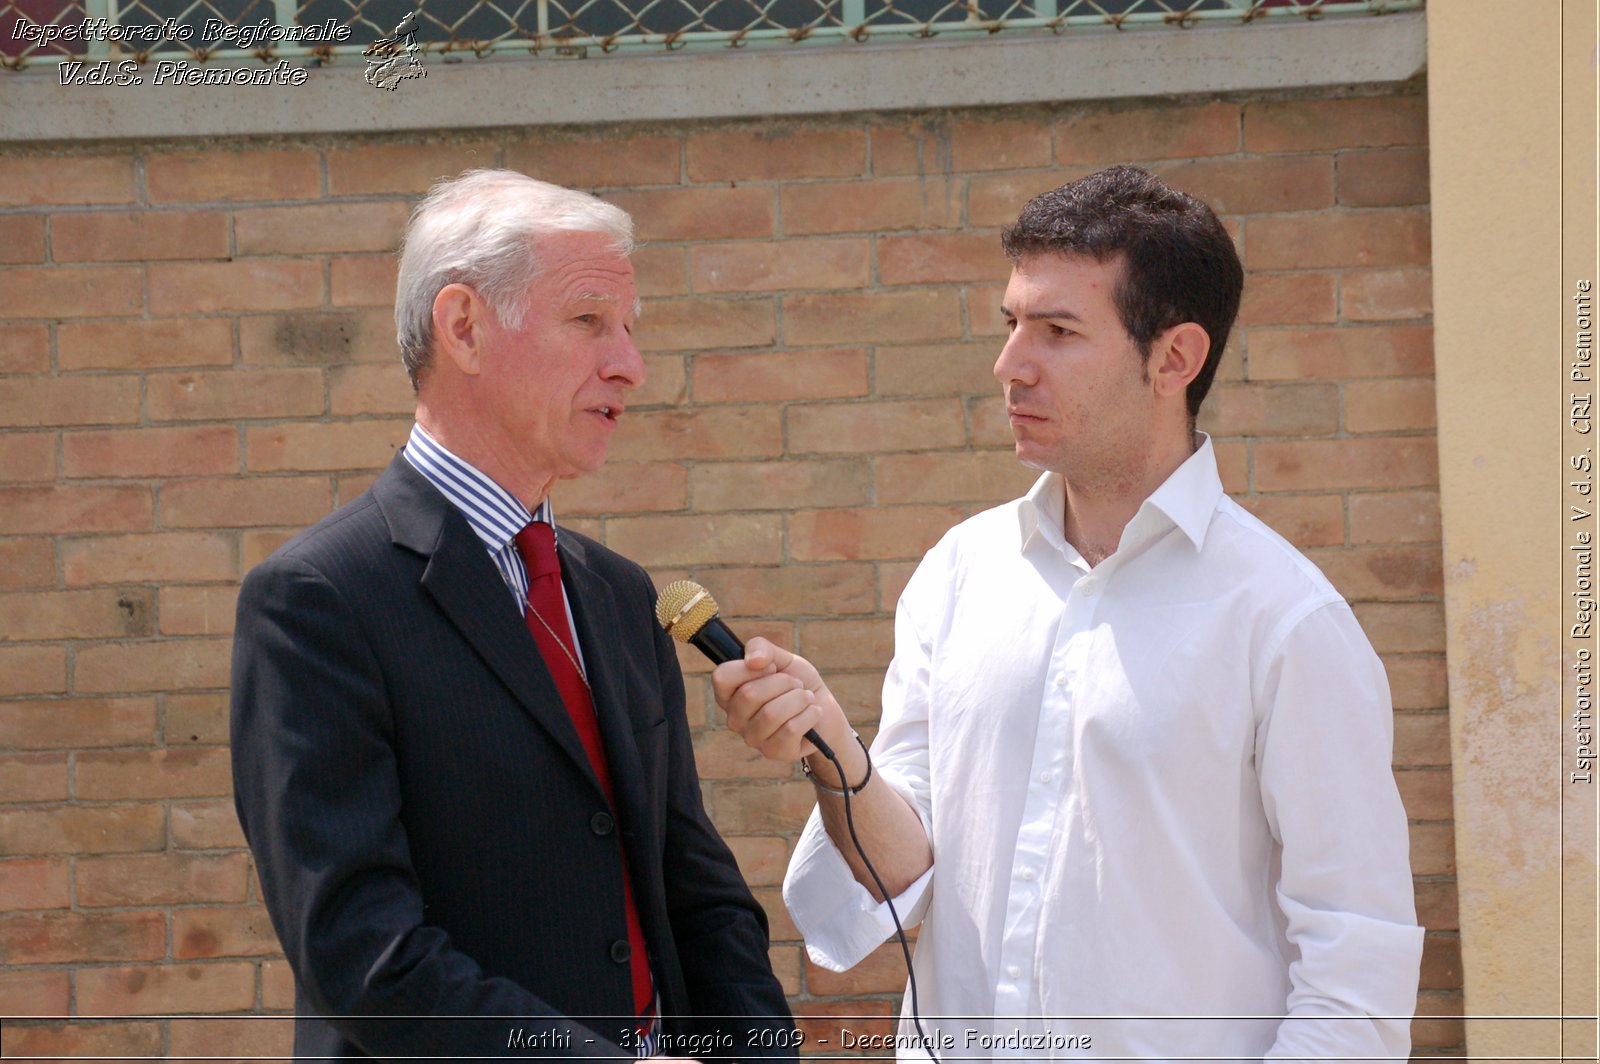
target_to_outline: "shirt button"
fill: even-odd
[[[1035,872],[1031,869],[1024,869],[1021,874],[1021,878],[1025,881],[1032,882],[1035,878]]]
[[[598,836],[605,836],[611,834],[614,829],[614,820],[611,815],[605,812],[597,812],[591,818],[590,823],[591,831]]]
[[[1082,592],[1085,597],[1093,597],[1097,592],[1099,588],[1099,584],[1086,581],[1081,586]]]
[[[611,945],[609,951],[610,959],[619,964],[627,963],[631,957],[631,946],[627,940],[616,940]]]
[[[1047,770],[1040,773],[1040,782],[1046,784],[1050,783],[1053,777],[1052,773]]]
[[[1007,968],[1007,976],[1013,980],[1020,979],[1022,975],[1021,967],[1014,965]]]
[[[1064,687],[1067,683],[1067,676],[1064,674],[1057,674],[1054,679],[1055,686],[1060,687]]]

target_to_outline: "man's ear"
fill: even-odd
[[[480,372],[481,350],[484,338],[483,327],[489,310],[481,296],[467,284],[453,283],[444,286],[435,296],[432,309],[433,335],[437,354],[446,358],[463,374],[474,376]]]
[[[1210,349],[1210,339],[1204,328],[1191,321],[1171,327],[1153,341],[1149,370],[1157,396],[1184,396],[1188,386],[1200,372],[1204,365]]]

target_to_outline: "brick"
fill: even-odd
[[[811,784],[801,781],[740,781],[712,782],[708,787],[714,823],[722,833],[744,833],[797,832],[815,804],[815,794]]]
[[[231,584],[222,586],[168,587],[160,589],[160,632],[164,635],[232,635],[234,628],[238,591],[238,586]]]
[[[165,809],[157,804],[108,806],[72,806],[49,809],[0,809],[0,856],[19,856],[61,854],[74,855],[156,851],[165,846]]]
[[[1306,436],[1327,435],[1337,432],[1339,427],[1339,387],[1334,384],[1276,384],[1242,383],[1219,385],[1211,389],[1197,420],[1199,429],[1218,437],[1241,436]]]
[[[887,942],[877,948],[852,969],[842,973],[832,972],[808,961],[806,967],[806,984],[808,992],[815,995],[846,995],[880,993],[900,993],[906,987],[906,971],[902,952],[897,942]]]
[[[407,379],[396,347],[394,319],[389,311],[313,311],[244,317],[240,321],[240,349],[243,360],[251,364],[298,366],[343,365],[354,362],[380,364],[393,369],[403,382]]]
[[[883,505],[902,503],[975,503],[992,504],[1015,498],[1026,492],[1040,474],[1019,464],[1012,449],[992,451],[891,455],[878,458],[875,463],[876,501]]]
[[[16,215],[12,216],[0,216],[0,264],[10,265],[43,263],[46,257],[45,230],[45,218],[40,215]]]
[[[467,142],[370,144],[328,150],[326,154],[329,194],[333,196],[348,196],[394,194],[416,196],[426,192],[435,182],[455,176],[468,169],[494,167],[496,146],[490,141],[473,140]]]
[[[51,156],[15,157],[0,159],[0,206],[47,206],[133,203],[135,198],[134,157],[130,153],[107,156]]]
[[[1384,662],[1389,680],[1395,710],[1443,709],[1447,704],[1447,676],[1443,654],[1423,657],[1389,657]]]
[[[151,698],[116,698],[37,701],[10,701],[0,705],[0,732],[5,749],[85,748],[99,746],[140,745],[154,741],[156,733],[156,705]]]
[[[1441,555],[1435,547],[1421,548],[1355,548],[1313,552],[1311,558],[1324,572],[1348,601],[1397,600],[1440,597],[1443,592]]]
[[[23,647],[0,647],[0,696],[62,693],[66,688],[66,664],[65,651],[58,647],[27,646]]]
[[[241,849],[246,845],[232,799],[214,799],[183,803],[173,802],[171,813],[172,844],[181,849]]]
[[[643,358],[646,369],[646,381],[633,392],[629,400],[630,405],[636,407],[655,405],[678,405],[686,399],[688,394],[688,373],[685,354],[648,355]]]
[[[162,523],[171,528],[273,526],[305,527],[330,512],[329,484],[324,477],[254,477],[241,479],[209,479],[178,481],[164,485],[161,490]]]
[[[0,917],[0,963],[72,963],[158,960],[165,953],[165,915],[157,912],[109,913],[64,912]]]
[[[410,212],[410,204],[403,200],[348,203],[328,203],[240,210],[234,212],[235,243],[238,255],[303,255],[320,253],[383,252],[396,250]]]
[[[238,578],[240,572],[231,538],[220,533],[159,532],[137,535],[80,537],[64,540],[62,544],[62,563],[66,584],[73,586],[113,583],[214,581]]]
[[[44,373],[50,370],[50,341],[48,328],[43,325],[24,325],[8,321],[6,328],[0,332],[0,374]]]
[[[753,886],[775,886],[781,884],[787,864],[789,848],[783,839],[769,836],[746,836],[726,840],[738,863],[747,883]],[[779,765],[793,772],[793,765]],[[731,738],[738,742],[737,737],[725,732]]]
[[[687,171],[691,181],[791,181],[802,178],[846,177],[864,174],[866,166],[866,131],[851,129],[784,130],[698,134],[687,140]]]
[[[0,589],[8,589],[49,586],[55,583],[54,549],[49,537],[30,537],[14,539],[0,539]]]
[[[1450,822],[1410,824],[1410,859],[1413,875],[1454,875],[1456,871],[1454,843],[1454,825]]]
[[[116,431],[68,432],[63,437],[64,474],[68,477],[162,477],[238,472],[240,463],[237,430],[231,426],[209,426],[198,428],[142,428]]]
[[[880,341],[900,342],[960,338],[962,331],[959,295],[949,288],[865,293],[787,296],[782,299],[785,342],[794,345],[852,343]]]
[[[229,709],[227,696],[219,694],[186,694],[170,693],[163,696],[162,737],[167,745],[197,744],[224,745],[229,742]]]
[[[1094,167],[1055,167],[1046,171],[973,176],[968,183],[967,223],[974,227],[1004,227],[1014,223],[1027,203],[1035,197],[1094,172]]]
[[[1338,546],[1344,543],[1344,500],[1341,495],[1291,495],[1251,496],[1237,500],[1251,513],[1301,549],[1322,546]]]
[[[264,531],[246,530],[241,537],[241,568],[245,573],[262,562],[276,550],[300,531],[299,527]]]
[[[1345,386],[1345,429],[1353,433],[1381,432],[1432,429],[1437,425],[1434,380],[1430,378],[1376,381],[1353,381]]]
[[[335,506],[341,506],[351,501],[363,493],[375,483],[381,473],[381,470],[364,473],[347,473],[334,477],[335,495]]]
[[[141,855],[79,858],[76,864],[77,904],[88,907],[170,905],[201,903],[245,902],[249,880],[249,858],[246,853],[218,854],[171,853],[156,855]]]
[[[1254,447],[1256,484],[1260,491],[1332,490],[1346,487],[1391,488],[1436,485],[1438,478],[1436,443],[1431,437],[1366,438],[1319,441],[1260,442]]]
[[[392,306],[396,296],[398,261],[396,254],[380,255],[336,255],[331,258],[331,283],[330,302],[334,307]]]
[[[727,568],[704,574],[703,584],[737,613],[723,612],[730,618],[773,616],[858,614],[871,612],[877,607],[872,565],[857,562],[805,566],[790,564],[768,568]]]
[[[967,444],[976,449],[987,449],[1014,446],[1015,442],[1006,411],[1003,394],[966,399],[965,403],[967,420],[970,428]]]
[[[0,971],[0,1014],[8,1017],[63,1016],[69,1012],[71,995],[70,972],[64,969],[24,969]],[[6,1054],[8,1058],[21,1059],[42,1044],[36,1033],[41,1029],[8,1022],[6,1034]],[[40,1052],[47,1052],[54,1047],[47,1046]],[[154,1045],[159,1052],[159,1038]]]
[[[76,652],[73,679],[75,692],[89,693],[225,687],[228,682],[230,644],[227,640],[211,639],[168,640],[123,644],[99,644],[81,647]]]
[[[129,1057],[159,1058],[163,1051],[162,1024],[155,1022],[114,1022],[74,1020],[65,1024],[19,1026],[7,1032],[7,1056],[23,1057],[99,1057],[125,1059]],[[60,1009],[49,1011],[49,1015],[65,1015],[68,1010],[64,1004]],[[64,988],[68,971],[47,973],[61,976]],[[0,1012],[10,1012],[5,1008],[0,1006]]]
[[[1215,213],[1228,215],[1317,210],[1334,205],[1334,165],[1331,156],[1256,157],[1188,162],[1157,168],[1157,175],[1170,185],[1206,203]]]
[[[1434,363],[1432,327],[1408,325],[1295,329],[1285,328],[1255,328],[1248,333],[1248,377],[1253,380],[1290,380],[1414,376],[1431,374]]]
[[[771,188],[751,187],[703,187],[639,190],[614,193],[606,198],[633,215],[638,239],[646,241],[728,239],[769,237],[775,232],[774,197]]]
[[[170,1058],[175,1059],[213,1057],[257,1058],[275,1060],[292,1059],[295,1021],[292,1017],[270,1019],[259,1015],[243,1018],[220,1018],[200,1020],[174,1019],[170,1021]]]
[[[579,478],[558,482],[553,492],[556,512],[563,517],[570,514],[631,514],[683,510],[687,504],[688,470],[679,463],[613,463]]]
[[[505,151],[506,166],[536,178],[569,187],[586,189],[678,183],[681,171],[681,138],[648,135],[619,138],[558,140],[550,138],[527,144],[508,146]]]
[[[1249,270],[1285,270],[1342,267],[1428,265],[1432,254],[1428,212],[1420,210],[1386,210],[1378,211],[1344,211],[1252,218],[1245,228],[1245,262]]]
[[[302,260],[252,259],[202,264],[176,263],[153,263],[147,268],[150,310],[155,315],[188,315],[227,311],[273,311],[322,306],[324,300],[323,269],[321,262]]]
[[[958,399],[928,399],[853,403],[795,404],[787,409],[789,453],[855,453],[909,451],[961,446],[965,440],[965,422]]]
[[[792,459],[762,462],[726,462],[697,464],[690,477],[693,505],[696,512],[770,510],[788,510],[798,507],[868,505],[871,501],[871,472],[866,460],[854,459],[811,461]]]
[[[981,121],[953,124],[948,135],[952,168],[958,172],[1025,169],[1051,166],[1052,160],[1052,133],[1048,126],[1035,121]]]
[[[57,330],[57,346],[60,368],[64,371],[99,369],[144,369],[229,365],[233,359],[233,328],[230,321],[220,318],[187,317],[182,319],[133,320],[100,322],[62,323]]]
[[[1356,604],[1352,607],[1358,620],[1376,651],[1381,654],[1416,653],[1423,652],[1442,653],[1445,649],[1444,611],[1442,602],[1369,602]],[[1413,818],[1430,819],[1414,813]]]
[[[143,306],[143,288],[139,268],[131,266],[48,266],[44,267],[20,267],[0,269],[0,306],[6,307],[8,317],[15,319],[46,318],[50,319],[112,317],[141,313]]]
[[[120,376],[11,378],[0,393],[0,426],[24,426],[133,423],[139,419],[139,378],[131,375]]]
[[[266,910],[259,906],[220,908],[182,908],[173,912],[173,957],[179,960],[205,959],[221,957],[272,955],[282,952],[269,921]]]
[[[413,421],[407,420],[369,420],[288,424],[247,428],[246,433],[247,467],[253,472],[273,472],[348,469],[376,469],[386,467],[407,438]]]
[[[35,483],[51,481],[56,478],[56,433],[14,433],[0,434],[0,482],[13,483]]]
[[[1464,1021],[1461,1017],[1463,1010],[1462,992],[1458,991],[1430,991],[1419,992],[1416,1013],[1411,1025],[1412,1045],[1418,1048],[1426,1047],[1461,1051],[1452,1055],[1464,1055],[1466,1038]]]
[[[1429,158],[1426,149],[1341,153],[1337,160],[1338,198],[1341,204],[1358,207],[1384,207],[1422,205],[1429,203]]]
[[[889,1039],[895,1035],[897,1027],[892,1015],[893,1008],[891,1001],[851,999],[842,1001],[809,1000],[804,1002],[802,1013],[796,1015],[797,1028],[804,1036],[806,1045],[830,1048],[842,1045],[843,1032],[847,1030],[856,1038]],[[878,1044],[892,1044],[884,1040]]]
[[[635,271],[635,286],[641,298],[685,295],[689,292],[687,259],[688,249],[681,247],[651,246],[637,249],[631,258]]]
[[[1426,100],[1421,96],[1251,102],[1244,107],[1244,150],[1253,153],[1314,151],[1346,147],[1372,148],[1400,145],[1419,145],[1427,143]]]
[[[1341,311],[1346,320],[1355,321],[1403,320],[1429,317],[1432,313],[1431,269],[1376,270],[1345,273],[1340,276]]]
[[[781,186],[779,196],[783,232],[789,236],[953,227],[961,224],[960,189],[954,180],[880,179],[863,181],[814,183]],[[849,204],[849,210],[841,210],[841,204]]]
[[[1001,347],[997,343],[983,342],[895,346],[881,345],[876,348],[873,360],[875,391],[880,396],[991,395],[999,388],[992,371]]]
[[[1386,543],[1440,542],[1441,526],[1439,497],[1436,491],[1410,491],[1378,494],[1352,494],[1350,498],[1350,521],[1351,543]]]
[[[797,561],[819,561],[877,559],[919,559],[950,528],[966,516],[958,508],[925,506],[862,510],[844,509],[794,512],[789,519],[789,541],[791,556]]]
[[[795,769],[794,763],[769,760],[747,745],[741,737],[725,727],[725,721],[719,721],[718,725],[694,737],[694,754],[698,774],[704,780],[777,779],[792,779]],[[768,839],[773,843],[786,852],[782,839]],[[755,841],[748,839],[730,840],[730,845],[736,842],[749,845]],[[781,882],[781,869],[777,882]]]
[[[1213,103],[1194,106],[1171,106],[1092,112],[1067,119],[1056,127],[1056,162],[1063,164],[1105,164],[1232,154],[1240,148],[1240,107],[1236,104]]]
[[[145,158],[146,187],[151,202],[191,202],[313,199],[321,196],[321,162],[316,152],[301,150],[263,150],[245,151],[230,149],[217,151],[155,154]]]
[[[782,524],[779,515],[739,515],[730,517],[711,515],[663,516],[615,518],[608,522],[608,546],[650,567],[669,565],[777,563],[783,558]]]
[[[870,275],[869,248],[867,239],[789,240],[783,242],[707,245],[690,248],[693,283],[697,292],[744,292],[867,287]]]
[[[65,801],[69,798],[67,753],[33,753],[17,755],[0,755],[0,802],[32,803]]]
[[[151,594],[148,589],[108,590],[36,591],[0,595],[0,640],[33,641],[70,639],[125,638],[150,634],[153,627]]]
[[[1010,264],[1001,251],[999,235],[991,232],[964,232],[960,233],[880,237],[876,242],[877,265],[880,283],[885,285],[950,283],[971,281],[1003,283],[1012,270]]]
[[[1418,922],[1429,931],[1459,931],[1459,921],[1457,891],[1455,882],[1448,880],[1420,880],[1415,883]]]
[[[799,625],[796,649],[819,668],[824,676],[835,675],[846,670],[881,668],[894,656],[894,628],[891,619],[878,617],[866,619],[843,619],[831,618],[804,622]]]
[[[930,122],[925,120],[914,124],[904,121],[869,128],[872,173],[876,175],[927,175],[935,172],[948,174],[954,168],[948,124],[937,120]]]
[[[289,1010],[294,1008],[294,979],[292,970],[285,960],[273,960],[260,964],[263,1007],[276,1010]]]
[[[1002,341],[994,347],[997,355],[1004,338],[1009,332],[1009,327],[1001,310],[1004,302],[1005,285],[974,286],[965,289],[965,299],[971,335],[975,337],[988,336]]]
[[[1462,986],[1462,969],[1460,941],[1458,936],[1446,934],[1427,934],[1424,941],[1419,983],[1420,989],[1458,988]]]
[[[1286,274],[1247,274],[1239,315],[1236,327],[1271,324],[1313,324],[1334,322],[1337,315],[1334,275],[1325,273],[1290,273]]]
[[[223,963],[219,964],[179,964],[87,969],[77,972],[77,1001],[79,1012],[91,1015],[123,1015],[239,1012],[252,1008],[255,1000],[255,967],[248,963]]]
[[[768,950],[769,964],[785,995],[796,996],[801,992],[802,949],[792,945],[771,945]]]
[[[865,348],[840,348],[771,353],[704,354],[694,358],[693,375],[694,398],[698,402],[767,402],[866,396],[869,390],[869,365]]]
[[[776,338],[775,306],[771,298],[745,299],[700,299],[652,300],[644,304],[644,312],[636,324],[635,339],[641,350],[655,352],[767,346]]]
[[[68,861],[63,858],[44,859],[0,860],[0,910],[17,911],[28,910],[66,909],[70,905]],[[0,1013],[7,1011],[0,1005]]]
[[[651,411],[624,415],[622,426],[610,449],[611,461],[666,461],[689,458],[768,457],[777,455],[782,451],[781,411],[773,405],[734,407],[710,407]]]
[[[1449,720],[1446,712],[1397,712],[1394,717],[1394,765],[1404,767],[1444,767],[1450,765],[1451,757]]]
[[[98,262],[185,259],[220,259],[229,257],[228,217],[222,212],[146,211],[67,213],[53,215],[51,225],[51,245],[56,262]]]

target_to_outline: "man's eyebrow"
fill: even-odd
[[[1040,320],[1061,319],[1079,322],[1085,320],[1074,312],[1065,309],[1047,310],[1030,312],[1024,316],[1026,320]],[[1001,309],[1003,315],[1009,318],[1018,317],[1002,304]]]

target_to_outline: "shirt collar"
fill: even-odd
[[[1198,432],[1202,444],[1144,502],[1128,526],[1140,539],[1153,518],[1145,514],[1161,515],[1182,531],[1198,549],[1202,548],[1214,512],[1224,493],[1210,436]],[[1058,549],[1069,548],[1062,525],[1065,503],[1064,481],[1059,473],[1047,472],[1040,477],[1021,501],[1018,514],[1020,536],[1024,548],[1036,535]],[[1129,530],[1124,530],[1123,545],[1130,544]]]
[[[460,511],[485,547],[493,553],[505,548],[529,522],[540,521],[555,526],[551,505],[548,497],[531,513],[518,499],[485,474],[432,438],[420,424],[414,424],[404,451],[407,460]]]

